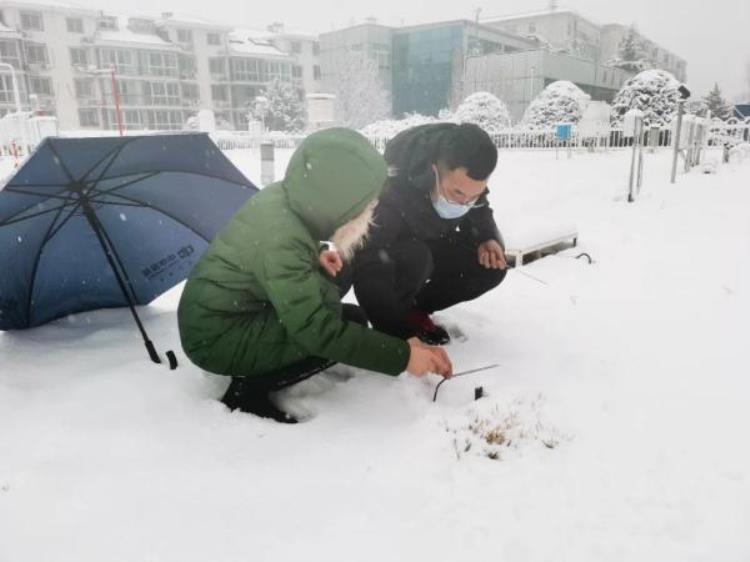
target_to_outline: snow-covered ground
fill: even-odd
[[[179,288],[141,311],[159,350],[177,350],[182,366],[173,373],[148,361],[127,310],[91,312],[33,331],[0,334],[0,562],[401,561],[747,561],[750,557],[750,452],[748,445],[750,375],[750,163],[719,167],[717,175],[681,174],[676,185],[668,184],[670,154],[646,155],[644,188],[638,201],[629,205],[624,198],[630,156],[625,152],[554,157],[554,152],[503,153],[492,183],[492,203],[505,234],[542,225],[575,223],[580,233],[580,250],[592,254],[594,265],[573,258],[577,250],[545,258],[514,272],[492,294],[439,315],[469,337],[448,347],[457,371],[499,362],[496,369],[446,382],[432,403],[436,378],[389,377],[360,371],[347,381],[345,368],[315,378],[287,393],[285,403],[314,417],[293,427],[226,410],[217,400],[227,382],[191,367],[180,352],[174,314]],[[257,179],[252,153],[238,151],[230,156]],[[483,385],[486,397],[474,403],[474,386]]]

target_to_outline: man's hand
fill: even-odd
[[[340,272],[343,267],[343,260],[337,251],[333,250],[325,250],[319,254],[319,262],[321,266],[330,276],[335,278],[338,273]]]
[[[491,269],[507,269],[507,264],[504,252],[501,245],[493,238],[482,243],[478,247],[478,259],[480,264],[486,268]]]
[[[439,347],[428,346],[424,344],[416,337],[412,337],[407,340],[410,347],[410,356],[406,371],[415,376],[421,377],[429,373],[435,373],[449,379],[453,373],[453,369],[452,364],[447,354],[443,348]]]

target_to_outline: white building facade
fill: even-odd
[[[312,36],[269,31],[264,39],[242,33],[228,26],[172,13],[153,15],[115,15],[58,4],[5,1],[0,7],[0,62],[11,64],[16,71],[24,109],[57,116],[61,129],[132,129],[179,130],[201,109],[214,110],[219,128],[246,129],[248,107],[271,81],[278,78],[296,84],[302,97],[306,90],[319,91],[319,66],[316,62],[317,40]],[[0,115],[16,110],[10,73],[0,66]]]

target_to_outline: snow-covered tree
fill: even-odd
[[[380,79],[377,63],[364,53],[349,51],[338,62],[335,69],[336,78],[332,93],[336,95],[335,106],[336,118],[342,125],[357,129],[379,120],[389,117],[391,110],[390,98]]]
[[[646,55],[639,35],[634,26],[631,26],[628,31],[619,44],[617,53],[614,58],[608,62],[609,66],[623,69],[632,72],[640,72],[652,68],[653,64],[649,61]]]
[[[394,137],[403,130],[420,125],[438,122],[435,117],[422,115],[417,113],[407,114],[402,120],[390,119],[380,120],[370,124],[359,131],[368,138],[379,139],[389,139]]]
[[[729,105],[724,98],[718,85],[716,82],[714,87],[704,99],[708,109],[711,113],[711,116],[718,119],[725,120],[732,116],[732,111]]]
[[[644,71],[629,79],[615,97],[612,106],[612,124],[616,126],[620,125],[626,112],[634,108],[644,111],[644,124],[649,125],[662,126],[671,122],[676,112],[680,95],[678,91],[680,84],[668,71],[652,69]]]
[[[476,92],[467,97],[458,107],[456,111],[453,115],[453,121],[460,123],[466,122],[475,124],[481,127],[489,134],[497,134],[503,130],[509,128],[511,122],[509,113],[506,105],[498,98],[494,95],[488,92]]]
[[[299,91],[289,82],[276,78],[268,84],[264,91],[263,95],[258,97],[251,104],[249,113],[252,118],[262,121],[266,129],[270,131],[298,132],[303,130],[306,124],[306,115],[304,103]]]
[[[578,123],[591,97],[570,81],[557,81],[548,85],[531,103],[527,108],[521,122],[522,126],[532,128],[547,128],[559,123]]]

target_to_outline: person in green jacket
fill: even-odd
[[[368,328],[365,316],[358,307],[341,303],[341,297],[349,288],[341,270],[364,239],[380,191],[386,178],[386,162],[362,135],[352,130],[337,128],[317,132],[306,138],[291,157],[284,179],[263,189],[246,203],[211,244],[187,279],[178,310],[179,331],[184,352],[195,365],[209,372],[233,377],[223,401],[228,407],[290,423],[298,421],[279,409],[270,398],[273,392],[304,379],[338,362],[392,376],[406,371],[420,377],[431,371],[449,378],[453,366],[442,348],[426,346],[414,338],[404,340]],[[334,249],[320,251],[322,241],[333,241]]]

